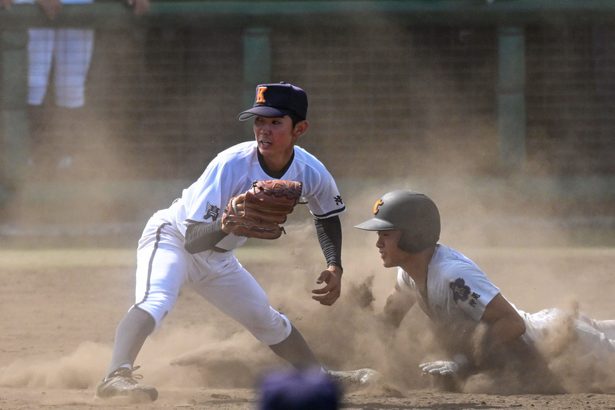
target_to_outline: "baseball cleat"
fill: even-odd
[[[381,379],[381,374],[371,368],[362,368],[362,369],[343,371],[326,370],[326,372],[331,378],[347,388],[357,387],[360,388],[373,385]]]
[[[118,368],[101,381],[96,390],[96,397],[104,399],[119,398],[124,398],[134,402],[155,401],[158,396],[158,392],[155,387],[138,383],[138,381],[143,376],[139,374],[134,374],[134,370],[138,369],[138,366],[132,369],[123,367]]]

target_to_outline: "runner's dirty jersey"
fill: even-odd
[[[403,269],[398,268],[397,287],[400,292],[412,292],[422,309],[432,320],[436,334],[442,337],[442,342],[449,346],[468,348],[471,333],[480,321],[488,304],[500,291],[487,277],[475,263],[461,253],[447,246],[437,244],[433,256],[428,266],[427,291],[425,296],[421,295],[413,279]],[[522,337],[525,342],[532,344],[546,340],[555,331],[563,325],[569,326],[576,334],[576,338],[589,353],[603,363],[609,363],[615,353],[615,320],[595,320],[581,314],[571,314],[558,308],[547,308],[534,313],[529,313],[519,309],[511,303],[524,321],[526,330]]]
[[[488,304],[501,290],[493,284],[477,264],[458,251],[441,244],[437,244],[433,256],[428,266],[427,283],[427,293],[425,297],[419,292],[413,279],[402,268],[398,269],[397,283],[401,292],[415,292],[419,304],[422,309],[433,321],[437,331],[443,331],[450,335],[463,339],[470,335],[480,321]],[[509,302],[517,311],[524,321],[526,326],[526,333],[521,337],[528,342],[535,342],[543,337],[548,328],[553,326],[564,314],[560,309],[553,308],[545,309],[535,313],[527,313]]]
[[[418,303],[422,309],[438,327],[453,328],[462,328],[464,332],[473,329],[480,320],[487,305],[500,291],[486,276],[476,264],[459,252],[444,245],[437,244],[428,267],[426,295],[422,295],[418,290],[414,281],[402,268],[398,269],[397,283],[401,292],[416,292]]]

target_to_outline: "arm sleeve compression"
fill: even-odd
[[[342,236],[341,223],[338,215],[327,218],[321,219],[314,218],[317,236],[328,266],[335,265],[342,268],[341,257]]]
[[[214,248],[215,245],[227,235],[221,228],[221,221],[219,221],[212,223],[195,222],[188,225],[185,236],[184,247],[189,253],[193,254]]]

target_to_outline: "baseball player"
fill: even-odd
[[[460,382],[473,373],[515,363],[520,364],[525,375],[531,370],[542,376],[534,380],[552,393],[563,390],[558,380],[550,372],[536,345],[552,328],[566,318],[565,313],[557,309],[548,309],[532,314],[521,311],[509,302],[474,262],[459,252],[438,242],[440,233],[440,216],[436,204],[426,195],[408,190],[397,190],[385,194],[377,200],[372,209],[373,217],[355,227],[363,230],[378,231],[377,245],[384,267],[398,267],[396,285],[386,301],[382,318],[396,329],[412,305],[418,304],[434,325],[435,333],[450,356],[445,359],[420,364],[421,372],[441,378],[454,378],[457,389]],[[596,321],[580,315],[571,319],[570,324],[584,351],[600,360],[615,356],[615,321]]]
[[[326,269],[319,273],[316,283],[324,285],[313,290],[312,298],[324,305],[332,305],[340,296],[342,271],[341,254],[342,234],[339,216],[346,208],[332,175],[318,159],[296,144],[309,128],[307,117],[308,100],[305,91],[291,83],[259,84],[253,107],[239,114],[239,120],[253,120],[254,140],[238,144],[221,152],[209,163],[204,172],[169,208],[156,212],[147,223],[139,242],[137,256],[135,302],[118,326],[110,366],[96,393],[101,398],[128,396],[134,399],[156,400],[158,393],[154,387],[139,383],[133,373],[135,360],[148,335],[161,325],[164,318],[173,307],[184,284],[192,285],[200,295],[229,316],[243,325],[258,339],[269,346],[274,352],[297,368],[321,367],[300,333],[284,315],[272,308],[264,291],[254,278],[238,261],[233,251],[245,243],[247,237],[236,235],[224,225],[225,207],[235,207],[236,197],[252,187],[254,181],[278,179],[302,182],[302,198],[313,215],[318,239],[326,260]]]
[[[33,106],[42,105],[45,98],[53,60],[55,60],[54,72],[55,94],[56,104],[61,107],[72,108],[83,107],[85,99],[85,83],[93,51],[94,35],[94,30],[85,28],[32,28],[27,31],[29,35],[28,52],[29,65],[28,78],[29,89],[28,96],[28,103]],[[49,19],[54,19],[65,4],[90,4],[94,0],[36,0],[38,4]],[[141,14],[149,10],[149,0],[128,0],[128,4],[133,6],[136,14]],[[11,4],[35,4],[34,0],[0,0],[5,8],[10,8]]]

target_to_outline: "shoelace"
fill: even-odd
[[[130,368],[122,367],[117,369],[109,375],[109,379],[113,377],[118,376],[124,378],[128,381],[133,384],[138,384],[137,380],[143,379],[143,375],[134,373],[141,366],[136,366],[131,369]]]

